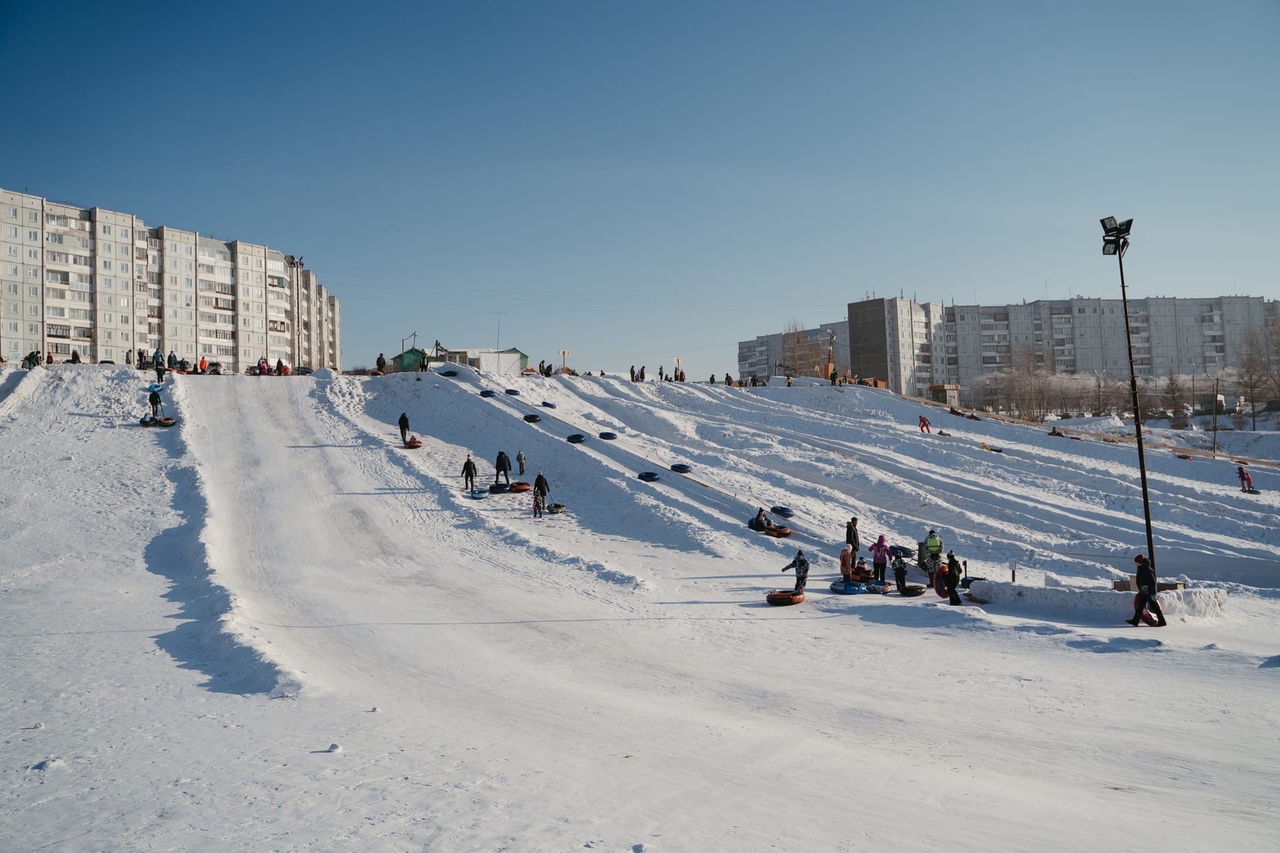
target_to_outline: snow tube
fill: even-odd
[[[566,508],[564,504],[558,503],[552,503],[546,506],[546,512],[552,514],[559,514],[564,512]]]
[[[936,594],[941,598],[949,598],[949,594],[946,588],[946,580],[947,570],[945,566],[941,566],[934,572],[933,583],[933,588]]]
[[[423,447],[423,441],[413,438],[404,442],[404,447],[407,449],[417,449]]]
[[[614,440],[617,438],[617,434],[613,432],[607,431],[599,433],[599,438],[606,440]]]
[[[556,404],[546,401],[542,401],[540,405],[547,408],[556,409]]]
[[[841,579],[831,583],[830,587],[833,592],[844,594],[860,594],[868,591],[867,586],[863,584]]]
[[[905,597],[914,597],[922,595],[925,591],[923,586],[911,584],[905,586],[904,590],[900,594]]]
[[[966,590],[970,588],[972,583],[979,581],[985,581],[989,579],[981,577],[963,577],[960,582],[960,586]]]
[[[164,385],[160,383],[152,383],[146,388],[150,392],[159,391],[163,389]]]
[[[659,476],[656,472],[650,471],[640,472],[637,476],[641,480],[647,482],[653,482],[658,480]]]
[[[670,467],[673,472],[680,473],[689,473],[691,470],[691,465],[684,463],[676,463],[670,466]]]
[[[490,493],[488,489],[480,488],[470,490],[469,496],[474,499],[480,499],[487,498]]]
[[[459,373],[455,370],[444,370],[446,371],[441,371],[439,375],[446,377],[456,377]]]
[[[529,491],[531,487],[529,483],[524,481],[515,481],[510,484],[509,491],[513,493],[520,493]]]
[[[505,389],[505,394],[513,396],[519,396],[520,392],[516,389]]]
[[[899,557],[904,559],[913,558],[917,555],[914,549],[905,546],[893,545],[888,547],[891,557]]]
[[[536,423],[540,421],[541,417],[536,414],[531,413],[523,416],[524,421],[530,423]]]
[[[866,584],[866,589],[867,593],[886,594],[894,587],[891,583],[880,581],[871,581]]]
[[[488,486],[488,491],[493,494],[505,493],[509,491],[510,485],[506,483],[498,483],[496,482]]]
[[[581,443],[585,440],[585,435],[579,433],[575,433],[568,436],[566,440],[570,443],[576,444]]]
[[[480,391],[480,396],[487,398],[491,398],[496,396],[496,392],[490,389],[484,389]]]
[[[785,518],[790,518],[794,516],[794,511],[790,508],[786,506],[771,506],[771,512],[776,515]]]
[[[1140,617],[1141,621],[1145,624],[1153,627],[1158,625],[1158,620],[1150,612],[1146,607],[1144,607]],[[1135,595],[1133,604],[1136,609],[1140,595]]]
[[[176,423],[176,419],[169,417],[165,417],[154,419],[148,417],[144,417],[140,420],[140,424],[145,427],[173,427]]]
[[[803,591],[797,593],[792,590],[776,590],[776,589],[766,594],[766,600],[769,604],[777,606],[783,606],[797,604],[804,601],[805,597]]]
[[[789,537],[793,531],[784,525],[768,525],[763,532],[767,535],[777,538],[782,538]]]
[[[383,376],[385,372],[377,370],[373,370],[368,374],[371,376]],[[271,375],[270,373],[265,375]],[[263,375],[262,373],[258,375]]]

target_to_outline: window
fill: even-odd
[[[32,241],[38,242],[40,238],[38,230],[33,230],[29,229],[27,232],[27,240]]]
[[[103,235],[107,235],[108,236],[112,235],[112,227],[109,225],[103,225],[101,230]]]
[[[28,211],[27,217],[28,221],[34,222],[38,221],[38,216],[36,211]]]
[[[7,208],[7,214],[8,218],[12,218],[16,219],[18,214],[17,212],[17,208],[13,207]]]
[[[17,226],[13,226],[5,226],[5,233],[4,231],[6,237],[16,239],[18,236],[18,230]],[[51,237],[54,235],[50,235]]]

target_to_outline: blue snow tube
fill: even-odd
[[[659,480],[659,476],[656,472],[650,471],[646,471],[638,474],[639,479],[646,482],[653,482]]]
[[[474,499],[478,499],[487,498],[490,493],[488,489],[482,488],[478,488],[470,491],[469,496]]]
[[[542,401],[541,405],[544,407],[554,409],[556,408],[556,404],[551,402],[546,401]]]
[[[516,389],[505,389],[505,394],[513,396],[518,396],[520,392]]]
[[[794,516],[794,512],[791,508],[784,506],[773,506],[770,511],[774,514],[784,518],[790,518]]]
[[[676,463],[670,466],[672,471],[678,473],[689,473],[691,470],[691,465],[684,463]]]
[[[439,375],[446,377],[456,377],[458,374],[456,370],[445,370],[441,371]]]
[[[539,415],[530,413],[523,416],[524,421],[531,423],[536,423],[542,419]]]
[[[831,583],[830,587],[832,591],[841,594],[860,594],[868,592],[866,584],[841,579]]]
[[[609,431],[606,431],[599,433],[599,438],[606,440],[614,440],[617,438],[617,434],[613,432]]]
[[[570,443],[578,444],[583,442],[585,439],[585,435],[579,433],[575,433],[568,436],[566,440]]]
[[[480,391],[480,397],[491,398],[496,396],[496,392],[490,389],[484,389]]]

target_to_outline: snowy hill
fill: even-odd
[[[0,850],[780,850],[1273,849],[1280,798],[1276,618],[1280,613],[1280,471],[1256,466],[1257,497],[1239,494],[1229,450],[1278,459],[1272,434],[1223,434],[1218,460],[1152,445],[1146,457],[1161,577],[1185,577],[1188,592],[1167,594],[1170,628],[1124,626],[1133,596],[1109,591],[1146,544],[1135,449],[1129,444],[1050,437],[1043,428],[960,417],[868,387],[733,388],[600,378],[449,376],[169,377],[163,395],[174,429],[140,428],[148,378],[127,368],[59,365],[27,372],[0,368],[0,458],[6,486],[0,509],[0,670],[5,728]],[[864,549],[879,534],[910,548],[932,527],[991,587],[983,604],[828,592],[849,516],[859,517]],[[498,450],[528,456],[527,482],[541,469],[566,513],[533,519],[527,494],[472,499],[462,490],[462,461],[472,452],[486,485]],[[769,608],[763,593],[794,581],[780,570],[800,547],[813,561],[806,603]],[[745,529],[757,507],[791,507],[794,536],[779,541]],[[403,450],[394,421],[404,411],[425,447]],[[948,436],[922,435],[915,424],[922,411]]]

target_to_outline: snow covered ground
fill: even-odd
[[[1221,433],[1218,458],[1178,458],[1180,435],[1154,434],[1146,456],[1161,578],[1186,577],[1187,594],[1164,593],[1169,628],[1128,628],[1133,596],[1108,590],[1146,546],[1135,450],[1130,444],[1048,437],[1044,428],[965,419],[867,387],[732,388],[600,378],[445,376],[169,377],[163,396],[177,427],[143,429],[147,376],[122,367],[58,365],[29,372],[0,368],[0,757],[0,850],[644,851],[773,850],[1275,850],[1280,831],[1280,524],[1280,468],[1253,465],[1258,497],[1239,493],[1230,454],[1280,461],[1280,433]],[[859,517],[864,546],[880,534],[909,547],[934,527],[985,584],[985,603],[828,593],[848,517]],[[487,483],[497,451],[524,452],[568,512],[533,519],[527,494],[468,498],[458,475],[469,450]],[[799,546],[813,561],[807,602],[773,609],[763,600]],[[757,506],[794,508],[792,539],[775,540],[745,529]],[[402,450],[394,420],[404,411],[425,447]],[[915,420],[924,411],[947,436],[920,434]]]

